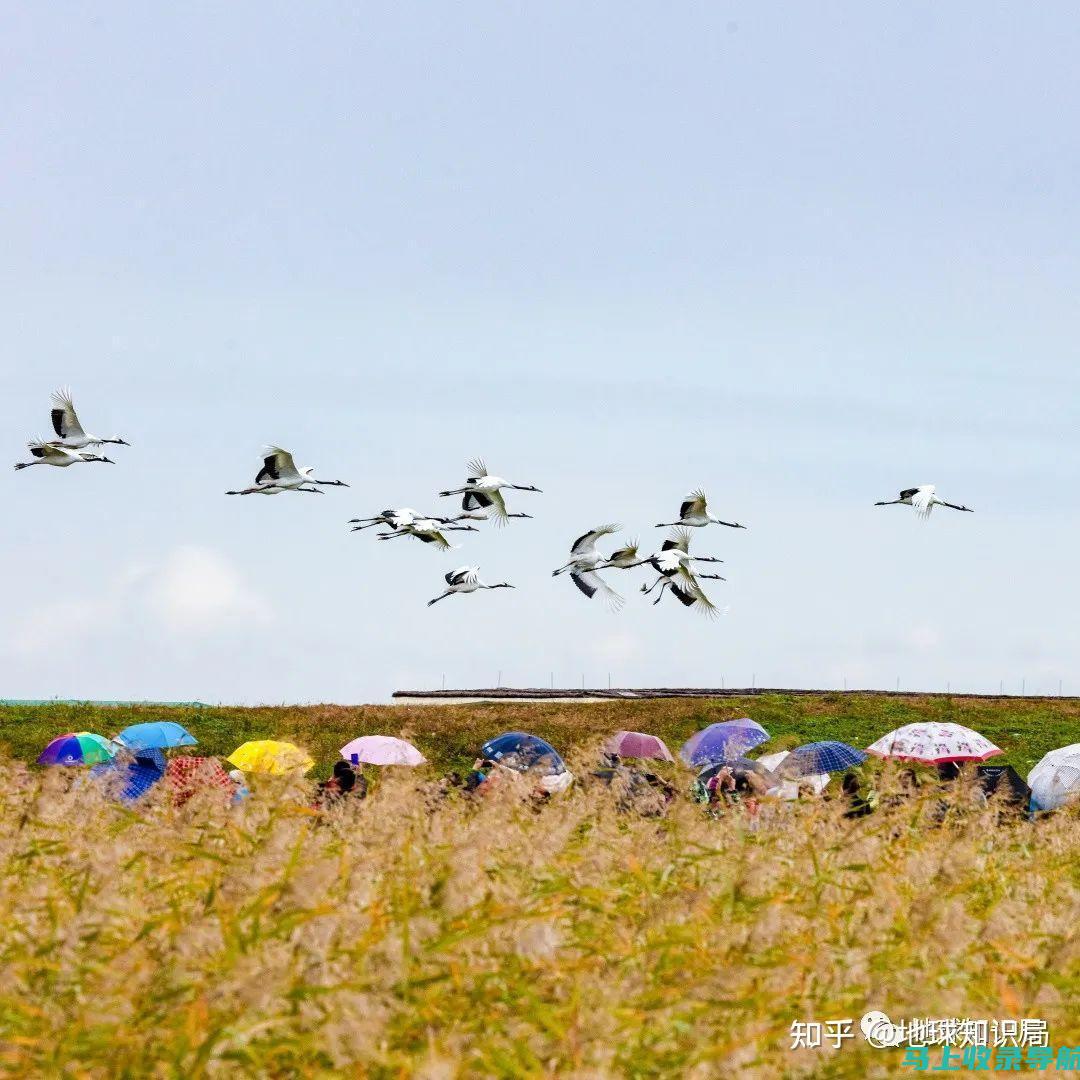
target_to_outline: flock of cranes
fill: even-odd
[[[600,573],[649,566],[657,575],[651,584],[641,584],[641,592],[649,596],[656,590],[655,606],[667,592],[685,606],[712,617],[719,610],[702,589],[702,580],[727,580],[717,573],[702,573],[695,564],[715,564],[724,561],[712,555],[690,555],[691,530],[714,524],[742,530],[743,525],[721,519],[709,511],[705,493],[699,489],[686,496],[679,509],[678,521],[657,523],[656,527],[672,529],[655,554],[642,555],[637,541],[630,541],[605,556],[596,544],[620,531],[623,526],[609,523],[587,531],[572,543],[567,563],[552,572],[553,578],[566,574],[581,593],[590,600],[597,597],[614,612],[620,610],[626,601]],[[482,460],[469,461],[464,485],[439,491],[439,497],[462,496],[460,512],[449,516],[423,514],[411,508],[386,509],[371,517],[350,519],[354,532],[382,526],[386,531],[375,534],[381,541],[411,537],[442,551],[452,548],[446,533],[479,531],[470,522],[492,521],[498,527],[533,515],[508,509],[504,491],[541,492],[535,485],[513,483],[490,473]],[[106,444],[130,446],[120,435],[104,438],[86,432],[79,421],[69,389],[54,392],[50,419],[56,438],[28,442],[32,461],[15,463],[16,471],[40,464],[63,467],[78,463],[115,463],[109,457],[91,451]],[[297,467],[291,452],[273,445],[265,449],[262,464],[251,486],[225,492],[229,495],[274,495],[287,492],[322,493],[324,487],[349,487],[345,481],[317,479],[311,466]],[[444,574],[446,589],[427,603],[432,605],[452,595],[515,587],[507,582],[488,584],[479,578],[479,566],[465,566]],[[903,489],[896,499],[878,501],[875,505],[909,505],[925,520],[935,505],[970,513],[969,507],[939,499],[934,484]]]
[[[70,391],[65,388],[55,392],[52,396],[53,406],[50,413],[50,419],[56,438],[48,441],[33,439],[27,444],[34,461],[15,463],[15,469],[20,470],[36,465],[49,465],[57,467],[65,467],[78,463],[116,463],[106,456],[91,453],[90,448],[106,444],[131,445],[118,435],[106,438],[86,433],[82,427],[75,410]]]

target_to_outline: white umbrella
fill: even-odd
[[[427,759],[411,744],[399,738],[375,735],[370,735],[354,739],[340,749],[340,753],[347,762],[383,765],[400,765],[415,766],[425,764]]]
[[[906,725],[882,737],[867,748],[868,752],[879,757],[933,764],[970,761],[981,762],[1004,752],[977,732],[956,723],[925,722]]]
[[[1053,764],[1058,761],[1080,755],[1080,743],[1075,743],[1068,746],[1055,749],[1050,751],[1034,766],[1029,775],[1029,779],[1039,770],[1045,766]]]
[[[756,759],[766,768],[771,772],[775,772],[783,761],[788,757],[790,752],[785,750],[785,751],[776,752]]]
[[[1080,743],[1049,752],[1029,773],[1028,781],[1034,802],[1039,809],[1046,810],[1056,809],[1062,805],[1073,795],[1080,796]]]

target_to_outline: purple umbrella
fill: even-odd
[[[749,750],[767,741],[770,737],[767,731],[759,724],[747,717],[713,724],[692,736],[682,747],[679,752],[680,759],[689,766],[699,768],[706,765],[733,760],[745,755]]]
[[[662,739],[657,736],[645,733],[620,730],[605,743],[605,752],[624,758],[654,759],[674,761],[674,757]]]

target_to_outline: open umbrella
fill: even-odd
[[[997,763],[989,765],[983,764],[976,767],[976,781],[987,798],[995,798],[1001,803],[1024,810],[1028,809],[1032,793],[1029,786],[1011,765]]]
[[[1042,810],[1056,809],[1063,805],[1071,798],[1080,798],[1080,744],[1076,744],[1076,753],[1069,753],[1075,747],[1066,747],[1048,754],[1029,772],[1028,781],[1035,806]]]
[[[619,730],[604,745],[604,752],[617,755],[622,758],[653,759],[672,761],[676,760],[663,740],[657,736],[639,732]]]
[[[771,738],[767,731],[758,723],[748,718],[740,718],[713,724],[691,736],[679,751],[679,758],[689,767],[698,767],[724,761],[730,761],[745,755],[750,750]]]
[[[906,725],[882,737],[866,749],[877,757],[931,764],[972,761],[979,763],[1004,752],[982,735],[959,724],[929,722]]]
[[[356,764],[365,763],[377,765],[397,765],[416,766],[425,764],[427,760],[417,748],[408,742],[399,738],[375,735],[356,738],[341,748],[340,753],[345,760]]]
[[[1075,743],[1070,745],[1049,751],[1033,768],[1029,774],[1029,782],[1034,775],[1045,767],[1053,764],[1059,761],[1080,755],[1080,743]]]
[[[67,733],[52,740],[38,757],[37,762],[43,765],[90,765],[110,761],[117,750],[114,744],[100,735],[88,732]]]
[[[550,744],[537,736],[520,732],[508,732],[484,743],[481,748],[482,756],[503,766],[521,772],[528,772],[535,768],[544,774],[555,776],[568,770],[561,756]]]
[[[313,767],[314,761],[307,753],[292,743],[273,740],[258,740],[244,743],[233,752],[227,759],[231,764],[245,772],[275,775],[286,775],[297,771],[306,772]]]
[[[843,742],[829,740],[809,743],[794,749],[784,761],[784,771],[791,776],[802,776],[836,772],[840,772],[863,763],[867,755],[861,751]]]
[[[146,748],[129,753],[123,750],[111,761],[96,765],[91,769],[90,776],[114,785],[116,797],[126,803],[134,802],[146,794],[165,774],[166,763],[162,751],[157,748]]]
[[[231,800],[239,787],[215,757],[176,756],[167,761],[165,777],[171,790],[174,804],[183,805],[199,792],[208,790],[221,792],[225,802]]]
[[[126,728],[116,736],[116,741],[131,749],[152,748],[165,749],[183,746],[197,745],[197,739],[181,725],[172,721],[152,721],[132,725]]]
[[[767,755],[763,755],[756,760],[767,769],[774,772],[778,771],[780,766],[787,758],[790,754],[790,751],[784,750]]]

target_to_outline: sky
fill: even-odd
[[[69,384],[87,430],[128,438],[109,465],[0,471],[0,697],[350,703],[386,701],[394,689],[482,686],[768,686],[1080,693],[1080,580],[1074,563],[1080,515],[1080,202],[1078,23],[1073,3],[543,3],[260,3],[0,5],[0,425],[10,462],[26,460],[25,440],[48,433],[49,393]],[[644,572],[611,573],[628,605],[615,616],[550,574],[585,529],[616,521],[651,550],[686,492],[701,485],[719,514],[749,528],[698,530],[694,549],[727,560],[709,594],[726,612],[711,623],[667,599],[655,608],[637,593]],[[456,552],[349,532],[346,520],[398,505],[439,513],[475,455],[499,475],[544,489],[511,501],[536,519],[459,535]],[[253,480],[267,442],[352,485],[317,497],[225,498]],[[872,505],[920,482],[977,511],[918,520],[910,508]],[[517,589],[450,598],[428,610],[447,570],[469,563]]]

